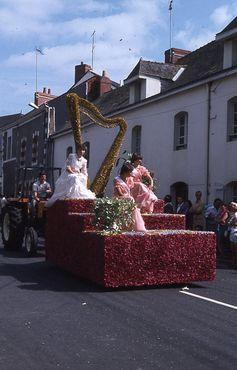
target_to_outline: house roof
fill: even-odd
[[[181,75],[173,84],[169,86],[169,89],[172,89],[176,87],[189,84],[211,76],[223,70],[223,58],[224,44],[223,39],[219,41],[213,41],[179,59],[177,64],[185,65],[185,69]]]
[[[93,102],[102,113],[103,115],[107,115],[112,113],[125,107],[129,104],[129,88],[128,84],[123,86],[106,93],[102,95],[94,101]]]
[[[75,88],[80,85],[84,82],[91,79],[92,78],[97,76],[97,77],[101,78],[103,77],[98,74],[90,70],[86,73],[85,73],[79,81],[72,86],[71,85],[70,90]],[[112,80],[111,81],[112,86],[117,87],[120,85],[116,82]]]
[[[144,59],[140,59],[136,66],[134,68],[131,72],[126,79],[127,80],[131,79],[133,77],[140,75],[144,75],[148,76],[159,77],[165,79],[172,79],[174,76],[178,71],[180,67],[180,66],[175,65],[167,63],[156,62],[143,60]]]
[[[0,127],[5,126],[14,122],[19,119],[19,118],[23,116],[23,114],[19,113],[15,114],[2,116],[0,116]]]
[[[162,79],[165,83],[162,88],[162,92],[156,95],[146,99],[146,101],[153,100],[156,96],[159,97],[180,87],[185,86],[198,81],[209,77],[223,71],[223,50],[224,40],[211,42],[179,59],[178,63],[175,65],[168,65],[169,71],[165,76],[173,77],[182,66],[186,68],[175,82],[170,79]],[[104,94],[93,102],[99,109],[103,115],[116,114],[116,111],[123,109],[129,106],[129,83],[123,86]],[[148,72],[155,64],[155,68],[161,65],[166,67],[165,63],[159,63],[140,60],[128,77],[131,78],[137,75],[140,70],[144,71],[144,66]],[[82,123],[88,122],[88,118],[84,117]],[[63,129],[67,128],[65,125]]]
[[[103,115],[108,115],[112,114],[117,111],[128,106],[129,102],[129,85],[125,85],[110,91],[97,98],[97,99],[93,101],[93,103],[100,111]],[[71,129],[67,121],[67,123],[63,125],[61,125],[61,126],[57,131],[56,129],[56,134],[57,134],[65,130]],[[83,125],[89,122],[90,122],[90,120],[87,116],[83,115],[82,114],[81,120],[81,124]],[[66,110],[66,103],[64,99],[64,106]],[[66,94],[63,96],[66,97]]]
[[[222,31],[218,33],[218,35],[222,34],[231,30],[235,28],[237,28],[237,17],[235,17]]]

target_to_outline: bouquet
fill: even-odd
[[[112,199],[107,197],[103,198],[97,198],[95,202],[95,210],[94,225],[101,230],[106,234],[117,234],[123,231],[127,231],[131,229],[134,222],[132,213],[135,207],[135,203],[129,199],[122,199],[116,198]]]

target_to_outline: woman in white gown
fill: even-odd
[[[57,199],[95,199],[95,194],[88,189],[87,186],[88,175],[87,170],[87,160],[83,156],[85,153],[84,147],[80,146],[75,154],[69,154],[69,155],[66,161],[66,167],[63,171],[61,175],[56,182],[55,186],[55,190],[51,198],[47,201],[46,206],[49,207],[53,205]]]

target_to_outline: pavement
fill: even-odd
[[[93,284],[80,280],[44,261],[44,253],[42,249],[35,258],[25,258],[22,252],[6,252],[0,245],[0,370],[96,369],[111,370],[122,369],[126,370],[171,369],[226,369],[237,369],[237,296],[236,292],[237,282],[237,270],[233,270],[227,263],[223,262],[218,267],[216,280],[212,282],[202,282],[189,285],[185,291],[181,285],[150,288],[105,290]],[[210,301],[202,299],[207,297]]]

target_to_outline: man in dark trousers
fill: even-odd
[[[178,197],[177,195],[177,200],[176,213],[178,214],[182,214],[187,215],[189,208],[188,202],[185,201],[183,196],[179,195]]]

